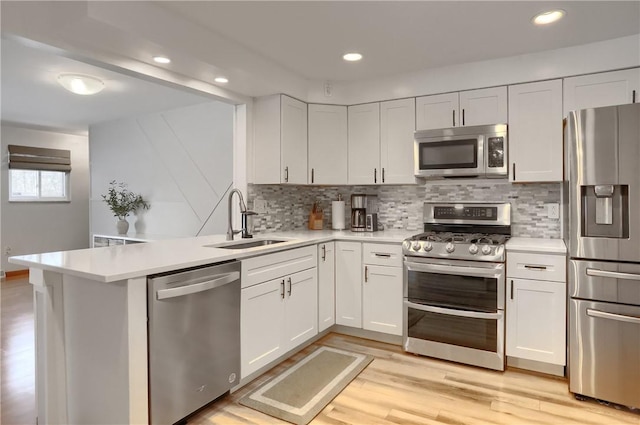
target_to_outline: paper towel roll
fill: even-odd
[[[345,201],[332,201],[332,229],[337,230],[341,230],[345,229]]]

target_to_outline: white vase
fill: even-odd
[[[129,228],[129,224],[127,220],[125,219],[118,219],[117,223],[117,231],[119,235],[123,235],[127,234]]]

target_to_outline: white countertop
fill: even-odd
[[[565,243],[562,239],[546,239],[536,238],[512,237],[506,244],[506,250],[513,252],[536,252],[552,254],[560,254],[564,255],[567,251]]]
[[[225,242],[225,235],[218,235],[162,240],[145,243],[17,256],[8,258],[10,263],[77,276],[103,282],[111,282],[191,267],[244,258],[334,240],[343,240],[386,243],[400,243],[417,231],[391,230],[376,232],[333,231],[329,230],[315,231],[308,231],[263,233],[245,241],[260,239],[286,239],[287,242],[257,248],[243,249],[232,249],[214,248],[205,246]]]

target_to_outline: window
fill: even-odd
[[[64,150],[29,147],[25,146],[9,145],[9,201],[35,202],[42,201],[54,202],[59,201],[69,201],[69,183],[71,167],[70,160],[70,151]]]
[[[60,171],[27,170],[17,169],[11,169],[9,172],[9,201],[69,201],[69,173]]]

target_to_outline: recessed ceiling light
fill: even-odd
[[[103,81],[95,77],[78,74],[60,74],[58,77],[58,81],[64,88],[73,93],[81,95],[92,95],[98,93],[103,90],[105,86]]]
[[[172,61],[168,58],[163,56],[154,56],[153,59],[156,63],[165,64],[167,64],[171,62]]]
[[[361,60],[363,56],[360,53],[352,52],[351,53],[347,53],[343,55],[343,59],[346,61],[351,61],[349,62],[357,61]]]
[[[227,83],[230,81],[227,78],[223,77],[217,77],[213,80],[216,82],[221,83]]]
[[[537,25],[543,25],[550,24],[559,20],[564,17],[567,13],[563,10],[559,9],[558,10],[554,10],[540,13],[531,20]]]

